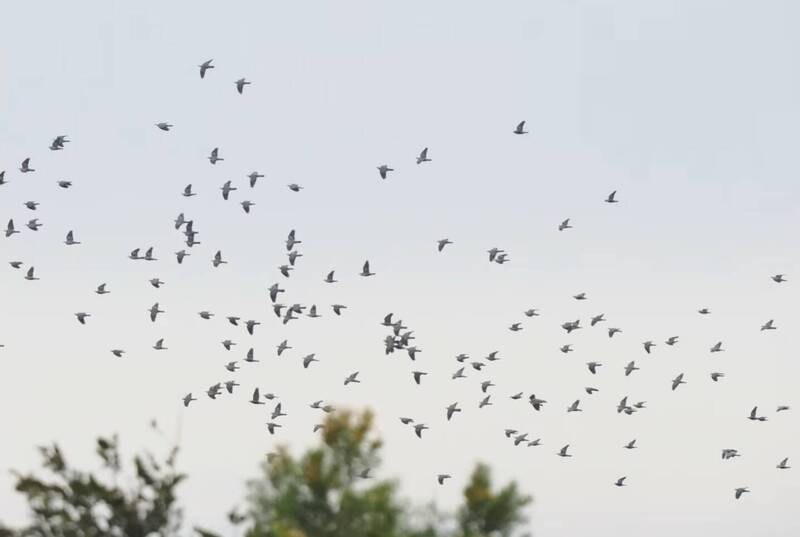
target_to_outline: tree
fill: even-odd
[[[371,474],[379,467],[382,442],[372,433],[373,417],[369,410],[359,414],[343,411],[329,414],[323,426],[320,444],[295,459],[284,446],[269,455],[261,467],[263,475],[247,483],[247,509],[243,514],[232,510],[228,516],[230,523],[243,526],[247,537],[511,537],[524,521],[523,508],[532,500],[519,492],[513,482],[496,492],[492,490],[490,470],[486,465],[477,465],[464,492],[464,504],[454,515],[439,514],[434,506],[415,507],[398,497],[396,481],[372,479]],[[126,486],[119,485],[123,472],[117,436],[97,439],[96,452],[101,462],[100,470],[93,472],[77,470],[68,464],[58,445],[39,448],[48,478],[16,473],[16,490],[26,498],[30,511],[30,523],[16,532],[0,525],[0,537],[173,537],[179,534],[183,516],[176,497],[176,489],[186,476],[176,470],[177,448],[173,448],[162,462],[147,451],[132,458],[133,475],[125,478]],[[212,532],[195,528],[198,537],[219,537]]]
[[[249,517],[253,524],[246,535],[251,537],[435,537],[449,534],[431,514],[418,528],[408,522],[414,518],[408,504],[397,498],[395,481],[375,481],[363,477],[378,466],[381,441],[371,435],[373,416],[368,411],[356,416],[348,411],[328,414],[323,430],[322,445],[307,452],[298,459],[293,458],[285,448],[281,448],[262,465],[263,477],[248,484]],[[490,470],[486,465],[478,465],[464,494],[466,502],[457,515],[458,528],[452,537],[509,537],[524,520],[522,510],[530,501],[529,497],[520,494],[513,482],[495,494],[491,490]]]
[[[464,537],[500,536],[507,537],[511,535],[514,528],[524,521],[522,514],[522,509],[531,502],[531,497],[519,494],[516,483],[512,482],[496,493],[492,493],[490,469],[485,464],[479,464],[472,473],[470,482],[464,491],[465,504],[461,508],[458,514],[459,526]]]
[[[48,479],[16,473],[16,490],[25,496],[31,512],[31,522],[27,527],[5,534],[23,537],[141,537],[156,535],[165,537],[175,535],[181,523],[182,513],[177,505],[175,490],[185,476],[175,470],[176,448],[172,449],[166,459],[160,463],[150,452],[135,456],[133,460],[134,473],[133,484],[127,489],[117,484],[122,469],[117,437],[97,438],[96,452],[101,461],[102,473],[107,474],[105,479],[93,473],[77,470],[69,466],[58,445],[39,448],[43,461],[43,465],[50,475]]]

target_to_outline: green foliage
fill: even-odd
[[[496,536],[509,537],[516,526],[523,522],[522,509],[532,501],[529,496],[522,495],[518,492],[516,483],[511,483],[496,493],[492,493],[490,470],[485,464],[479,464],[472,473],[470,482],[464,491],[465,504],[461,508],[458,514],[459,525],[464,537],[473,537]]]
[[[394,481],[375,481],[360,476],[365,469],[375,469],[380,462],[379,453],[382,443],[371,435],[373,416],[369,411],[357,416],[346,411],[328,415],[322,434],[322,445],[307,452],[298,459],[293,458],[285,448],[281,448],[262,465],[263,478],[248,483],[249,516],[252,522],[247,537],[438,537],[448,535],[455,537],[509,537],[523,520],[522,508],[530,502],[530,498],[519,494],[514,483],[496,493],[492,493],[489,468],[483,465],[477,467],[465,492],[465,503],[457,515],[458,528],[455,533],[443,529],[443,524],[432,515],[423,518],[422,524],[413,526],[409,521],[414,517],[407,504],[398,499]]]
[[[371,474],[380,464],[381,441],[372,433],[373,417],[369,411],[362,413],[338,412],[327,415],[319,445],[295,459],[284,446],[268,456],[262,467],[262,476],[248,483],[247,510],[242,513],[231,511],[227,517],[231,524],[242,527],[246,537],[511,537],[524,521],[523,509],[532,499],[518,492],[516,484],[512,483],[497,491],[492,490],[490,470],[486,465],[477,465],[464,492],[464,503],[453,516],[439,514],[433,505],[416,509],[398,497],[396,481],[372,479]],[[96,472],[81,471],[69,466],[58,445],[39,448],[47,478],[16,473],[16,490],[26,498],[30,511],[30,523],[20,530],[12,531],[0,525],[0,537],[172,537],[179,534],[183,514],[176,501],[176,489],[185,477],[175,467],[177,447],[161,462],[148,452],[135,456],[128,472],[123,472],[117,437],[97,438],[96,451],[102,465]],[[194,527],[195,534],[200,537],[219,537],[214,533]],[[127,486],[117,484],[123,476]]]
[[[147,536],[152,534],[165,537],[174,535],[180,526],[181,510],[177,507],[175,490],[185,476],[174,469],[177,449],[173,449],[163,462],[159,462],[149,453],[134,457],[133,466],[135,471],[131,487],[123,488],[117,484],[122,469],[117,437],[97,438],[96,452],[101,462],[101,473],[107,478],[102,478],[95,474],[77,470],[69,466],[58,445],[39,448],[44,467],[50,474],[46,480],[36,476],[16,473],[16,490],[25,496],[31,512],[31,522],[27,527],[10,534],[22,537],[70,537]]]

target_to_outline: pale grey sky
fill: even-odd
[[[774,469],[784,456],[800,465],[797,413],[774,414],[778,403],[798,406],[792,333],[797,329],[797,230],[800,202],[794,146],[800,115],[796,2],[703,0],[310,2],[94,1],[74,4],[51,1],[13,3],[0,22],[0,162],[10,183],[0,188],[0,222],[41,217],[43,229],[0,240],[0,344],[0,431],[0,520],[19,524],[26,512],[7,471],[36,466],[35,445],[58,440],[74,462],[90,464],[94,435],[118,432],[127,450],[160,445],[146,426],[153,416],[171,436],[181,423],[182,466],[191,476],[181,491],[189,521],[227,532],[224,515],[265,452],[281,441],[298,451],[316,440],[310,429],[320,418],[307,404],[314,400],[375,409],[386,443],[382,476],[399,477],[408,496],[452,507],[475,460],[489,461],[499,482],[514,478],[537,499],[530,512],[534,535],[796,536],[800,473]],[[414,330],[423,351],[414,365],[403,355],[383,356],[379,320],[391,310]],[[279,325],[267,304],[266,288],[277,280],[287,289],[286,302],[317,303],[325,317]],[[278,436],[266,434],[264,410],[244,403],[255,384],[280,395],[289,414]],[[171,254],[183,246],[170,223],[180,211],[195,221],[201,243],[181,267]],[[460,382],[450,381],[458,352],[481,357],[499,349],[502,360]],[[276,270],[286,260],[283,239],[293,227],[303,241],[297,269],[287,281]],[[230,377],[243,383],[238,395],[211,402],[202,390]],[[559,324],[603,312],[607,324],[565,336]],[[541,448],[514,448],[501,431],[510,426],[542,438]],[[254,346],[262,361],[231,376],[221,367]],[[516,391],[534,392],[550,402],[540,414],[507,398]],[[252,338],[221,320],[230,313],[264,322]],[[613,407],[624,394],[649,406],[632,417],[618,416]],[[422,442],[397,421],[399,415],[416,417],[432,426]],[[126,256],[132,248],[155,245],[158,263],[131,262]],[[18,259],[36,267],[41,282],[27,282],[5,262]],[[478,411],[482,379],[494,380],[494,406]],[[494,245],[509,251],[511,263],[488,264],[485,251]],[[224,203],[217,188],[229,178],[241,189]],[[167,312],[154,326],[144,311],[157,300]],[[73,140],[62,153],[46,149],[58,133]],[[443,407],[458,400],[465,411],[446,424]],[[251,192],[244,176],[255,168],[267,176]],[[764,424],[744,419],[754,404],[771,418]],[[196,65],[212,57],[217,67],[201,82]],[[221,248],[230,264],[213,271],[209,259]],[[275,359],[274,346],[286,337],[296,349]],[[303,371],[298,358],[312,351],[322,360]],[[739,448],[743,457],[723,464],[720,449]],[[24,176],[15,170],[28,155],[38,172]],[[414,157],[426,145],[434,162],[416,167]],[[366,279],[356,276],[367,257],[378,276]],[[343,388],[342,379],[360,369],[363,384]],[[225,160],[212,168],[205,157],[217,145]],[[682,371],[688,384],[671,393],[668,381]],[[61,242],[70,228],[84,244],[69,248]],[[179,399],[190,390],[201,399],[185,411]],[[431,373],[418,388],[409,371],[417,367]],[[385,162],[397,170],[382,182],[375,167]],[[633,358],[642,369],[626,379],[621,368]],[[326,287],[321,278],[333,268],[342,283]],[[515,137],[510,131],[524,118],[531,134]],[[590,377],[584,362],[603,361],[599,376]],[[444,236],[456,242],[440,255],[434,242]],[[660,343],[650,358],[640,348],[647,338]],[[350,307],[339,319],[327,307],[335,301]],[[456,476],[445,488],[434,483],[440,471]],[[240,76],[252,81],[241,97],[233,86]],[[772,317],[779,330],[761,334],[758,327]],[[738,485],[753,489],[741,502],[732,499]],[[245,198],[258,203],[247,216],[237,204]],[[35,216],[21,205],[28,199],[42,202]],[[75,323],[77,310],[93,314],[85,327]],[[98,297],[91,290],[104,281],[113,294]],[[218,343],[229,336],[240,344],[229,353]],[[555,227],[569,216],[575,228],[559,234]],[[179,195],[187,182],[199,193],[189,200]],[[615,188],[621,203],[611,206],[601,202]],[[707,349],[720,339],[727,351],[711,356]],[[195,314],[204,308],[219,316],[207,323]],[[176,124],[169,134],[153,127],[160,120]],[[778,286],[768,276],[785,272],[790,281]],[[641,448],[630,452],[620,447],[634,436]],[[707,376],[715,369],[728,375],[716,385]],[[542,317],[524,318],[527,307],[541,307]],[[167,284],[158,291],[146,282],[157,275]],[[565,357],[556,349],[569,341],[576,351]],[[68,192],[54,186],[59,178],[74,181]],[[123,360],[109,355],[114,346],[129,351]],[[612,487],[620,475],[628,475],[629,488]],[[670,335],[682,336],[673,349],[661,343]],[[564,412],[579,397],[584,413]],[[284,187],[293,181],[306,187],[296,195]],[[554,456],[568,442],[574,458]],[[162,336],[170,351],[149,349]],[[578,303],[569,297],[583,290],[590,300]],[[602,390],[590,398],[582,390],[589,384]],[[606,326],[625,330],[609,341]],[[519,334],[506,327],[524,320]]]

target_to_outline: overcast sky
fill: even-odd
[[[162,451],[178,434],[188,480],[181,490],[189,522],[229,532],[224,516],[265,454],[280,441],[298,452],[318,440],[311,431],[322,415],[307,405],[318,398],[339,406],[373,408],[386,445],[380,477],[394,477],[414,500],[454,507],[474,462],[489,461],[499,482],[515,478],[536,500],[529,513],[535,536],[796,536],[800,532],[798,471],[774,468],[784,456],[800,467],[800,438],[795,411],[775,414],[777,404],[797,405],[798,360],[792,342],[797,325],[800,195],[797,164],[799,4],[788,0],[637,0],[244,2],[16,1],[0,21],[0,167],[9,183],[0,187],[0,222],[13,217],[22,233],[0,241],[0,379],[0,521],[21,524],[27,515],[8,470],[37,467],[36,445],[58,441],[75,464],[93,464],[93,437],[118,432],[127,453],[148,446]],[[415,332],[421,352],[414,364],[402,353],[384,357],[380,320],[391,311]],[[266,289],[276,281],[287,289],[283,302],[316,303],[324,317],[280,324],[270,311]],[[245,403],[254,386],[279,394],[289,415],[274,438],[265,431],[265,409]],[[180,266],[172,253],[184,247],[171,222],[180,211],[195,221],[201,243]],[[502,360],[452,382],[458,352],[480,359],[495,349]],[[279,275],[289,229],[296,229],[303,255],[289,280]],[[212,401],[202,393],[211,383],[234,378],[243,385],[235,396]],[[560,323],[601,313],[609,320],[566,336]],[[502,434],[508,426],[542,439],[542,447],[515,447]],[[223,320],[226,314],[263,322],[252,338]],[[241,359],[250,346],[261,360],[231,375],[222,364]],[[542,413],[508,397],[519,390],[548,400]],[[625,395],[648,406],[632,416],[617,415],[614,406]],[[402,414],[430,424],[423,441],[397,421]],[[41,281],[29,282],[5,263],[16,259],[35,267]],[[129,261],[128,251],[153,245],[159,262]],[[492,379],[493,406],[479,410],[480,381]],[[512,261],[502,266],[487,262],[487,248],[504,247]],[[60,133],[73,140],[63,152],[50,152],[46,146]],[[154,325],[145,311],[157,300],[166,312]],[[228,179],[240,188],[225,203],[218,189]],[[447,424],[443,408],[456,400],[464,410]],[[753,405],[770,418],[765,424],[745,420]],[[213,57],[216,68],[200,81],[197,65]],[[230,263],[214,270],[209,261],[219,248]],[[299,358],[313,351],[321,361],[304,371]],[[738,448],[743,457],[723,463],[720,449]],[[273,348],[284,338],[295,348],[277,359]],[[245,176],[255,169],[266,175],[252,191]],[[386,162],[397,170],[382,182],[375,167]],[[363,383],[344,387],[341,380],[358,369]],[[410,380],[413,368],[430,372],[420,387]],[[672,393],[669,380],[683,372],[688,383]],[[413,159],[427,145],[432,162],[417,166]],[[375,278],[358,277],[364,259],[370,259]],[[191,390],[200,399],[185,410],[179,399]],[[642,368],[626,379],[621,369],[632,359]],[[225,160],[212,167],[206,158],[215,146]],[[26,156],[37,172],[24,175],[16,170]],[[233,82],[242,76],[253,82],[239,96]],[[23,226],[33,216],[45,225],[35,234]],[[569,442],[574,458],[560,459],[554,452]],[[439,255],[435,241],[446,236],[455,242]],[[592,359],[604,363],[596,377],[583,365]],[[326,286],[321,279],[334,268],[340,283]],[[455,476],[444,488],[435,483],[437,472]],[[732,490],[742,485],[753,492],[736,502]],[[659,344],[648,358],[640,344],[650,339]],[[349,307],[339,318],[328,307],[336,301]],[[85,327],[75,321],[78,310],[93,314]],[[257,203],[247,216],[238,203],[246,198]],[[105,281],[111,294],[100,297],[91,291]],[[168,134],[153,127],[162,120],[176,125]],[[569,216],[574,228],[558,233],[557,224]],[[64,246],[68,229],[84,244]],[[218,314],[211,322],[196,316],[204,308]],[[540,307],[542,316],[528,320],[522,311]],[[239,344],[228,353],[219,342],[228,337]],[[564,412],[579,397],[584,413]],[[524,118],[529,135],[511,134]],[[156,291],[147,282],[157,276],[167,283]],[[166,439],[147,428],[155,417]],[[22,205],[30,199],[41,203],[35,214]],[[727,374],[718,384],[708,378],[711,370]],[[783,272],[790,281],[777,285],[769,278]],[[670,349],[662,341],[675,334],[681,342]],[[61,178],[75,183],[68,191],[55,186]],[[758,331],[772,317],[778,331]],[[112,347],[128,351],[122,360],[109,354]],[[306,188],[295,194],[285,187],[295,181]],[[169,351],[150,349],[163,336]],[[567,342],[576,350],[565,356],[557,348]],[[179,196],[189,182],[198,196]],[[620,204],[602,203],[616,189]],[[624,329],[610,341],[608,326]],[[639,450],[621,449],[635,437]],[[708,353],[721,340],[726,352]],[[612,486],[624,474],[629,487]]]

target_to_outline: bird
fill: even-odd
[[[643,346],[647,354],[650,354],[652,348],[657,345],[651,341],[647,341],[643,343]]]
[[[573,351],[571,344],[566,344],[560,347],[560,351],[565,354],[566,354]]]
[[[524,121],[519,122],[513,132],[514,134],[521,135],[526,134],[529,132],[524,130],[525,125],[526,121],[522,120]]]
[[[771,278],[774,282],[778,283],[782,283],[787,281],[784,274],[778,274],[771,276]]]
[[[547,401],[538,398],[533,394],[529,396],[529,401],[532,406],[536,411],[540,411],[543,404],[544,405]]]
[[[153,278],[149,280],[149,282],[154,288],[159,289],[165,282],[162,281],[158,278]]]
[[[66,189],[70,188],[72,186],[72,182],[71,181],[63,180],[59,180],[58,182],[57,180],[57,185],[61,188]],[[0,180],[0,184],[2,184],[2,180]]]
[[[567,412],[579,412],[583,410],[579,408],[580,400],[578,400],[580,399],[576,400],[567,408]]]
[[[578,301],[587,300],[587,297],[585,292],[581,292],[573,296],[573,298]]]
[[[719,379],[724,377],[725,376],[724,373],[718,372],[712,372],[710,375],[712,381],[717,382]]]
[[[206,61],[199,65],[199,67],[200,71],[199,71],[201,79],[203,79],[208,69],[214,69],[215,67],[212,63],[213,59]]]
[[[624,368],[625,374],[626,377],[630,375],[633,371],[639,370],[641,368],[636,367],[634,361],[630,361]]]
[[[241,385],[235,381],[226,381],[225,384],[226,390],[227,390],[229,394],[233,394],[234,388],[234,387],[239,386]]]
[[[207,157],[210,162],[213,166],[216,162],[224,160],[224,159],[218,156],[219,149],[216,146],[211,152],[211,153],[209,157]]]
[[[357,377],[359,373],[360,372],[356,371],[348,376],[344,381],[344,385],[347,386],[348,384],[355,383],[359,383],[361,382]]]
[[[597,368],[601,366],[602,366],[602,364],[597,362],[592,361],[594,362],[588,362],[586,365],[588,366],[589,370],[592,374],[596,374],[597,372]]]
[[[246,214],[250,214],[250,209],[251,207],[256,205],[256,203],[248,200],[245,200],[239,203],[241,204],[243,210]]]
[[[75,313],[75,315],[80,324],[86,325],[86,319],[91,316],[90,314],[83,312],[77,312],[79,313]]]
[[[617,333],[621,333],[622,331],[621,329],[613,327],[609,327],[611,328],[608,328],[608,337],[611,338]]]
[[[227,351],[230,351],[232,347],[236,345],[236,343],[229,339],[227,339],[220,342]]]
[[[437,248],[439,252],[442,252],[446,245],[453,244],[449,239],[445,238],[446,239],[441,239],[437,241]]]
[[[151,307],[148,311],[149,311],[150,321],[155,322],[158,314],[160,313],[164,313],[164,310],[160,310],[159,308],[159,304],[160,303],[156,302]]]
[[[69,246],[81,244],[81,242],[77,241],[74,240],[74,234],[72,230],[69,230],[67,234],[64,243]]]
[[[777,407],[776,412],[780,412],[788,410],[790,410],[790,407],[786,405],[781,405]]]
[[[333,303],[332,308],[334,312],[337,316],[340,316],[342,311],[347,308],[347,306],[339,304],[334,304]]]
[[[394,169],[385,164],[383,164],[377,167],[377,168],[381,177],[381,178],[385,180],[387,178],[388,172],[394,171]]]
[[[27,222],[26,227],[27,227],[33,231],[38,231],[38,229],[44,224],[39,223],[37,218],[36,218]]]
[[[226,261],[222,259],[222,255],[220,250],[218,250],[215,254],[213,259],[212,262],[213,267],[215,268],[219,267],[219,265],[228,263]]]
[[[789,469],[792,467],[788,466],[788,457],[780,461],[780,462],[776,467],[776,468],[781,469]]]
[[[11,266],[15,269],[20,269],[23,263],[20,261],[13,261],[9,262],[10,267]]]
[[[256,171],[254,171],[247,175],[247,176],[249,180],[249,184],[251,188],[254,188],[258,179],[264,177],[264,175]]]
[[[423,376],[427,375],[427,373],[426,372],[418,371],[413,371],[412,373],[414,381],[417,385],[419,385]]]
[[[678,341],[679,336],[671,336],[664,342],[668,345],[671,346],[675,345]]]
[[[446,413],[447,421],[450,421],[453,415],[457,412],[461,412],[461,408],[458,408],[458,403],[456,402],[451,404],[446,407]]]
[[[308,355],[303,358],[303,367],[306,368],[313,362],[320,361],[315,358],[315,353],[314,355],[313,353]]]
[[[722,341],[718,342],[709,349],[711,353],[721,352],[725,349],[722,349]]]
[[[166,122],[161,122],[154,125],[162,131],[169,131],[175,126],[171,124]]]
[[[35,169],[31,168],[30,167],[30,158],[28,157],[23,160],[19,169],[21,173],[28,173],[36,171]]]
[[[482,393],[486,393],[489,387],[495,387],[495,383],[494,385],[491,380],[486,380],[481,383],[481,389]]]
[[[517,322],[518,323],[513,323],[509,328],[509,330],[516,332],[516,331],[520,331],[523,329],[521,325],[521,323]]]
[[[605,321],[604,314],[600,314],[592,317],[590,321],[590,326],[594,327],[597,323]]]
[[[443,485],[446,479],[450,479],[452,477],[448,474],[438,474],[437,477],[437,481],[439,485]]]
[[[700,314],[703,315],[707,315],[711,313],[710,309],[706,307],[704,307],[698,310],[699,315]]]
[[[267,426],[268,431],[271,435],[274,434],[276,428],[280,428],[281,426],[282,425],[273,422],[269,422],[266,424]]]
[[[561,448],[557,454],[558,456],[563,457],[572,457],[572,455],[568,453],[569,443]]]
[[[265,402],[261,401],[260,392],[260,388],[256,387],[249,402],[252,404],[258,405],[262,405],[266,404]]]
[[[34,210],[35,211],[40,204],[38,202],[32,201],[28,201],[24,203],[24,206],[30,210]]]
[[[145,251],[145,255],[143,259],[147,261],[158,261],[156,260],[158,259],[153,257],[153,253],[154,247],[150,247]]]
[[[738,451],[739,450],[733,449],[723,449],[721,453],[721,458],[724,460],[728,460],[736,457],[740,457],[741,456]]]
[[[254,348],[249,348],[246,354],[245,360],[243,361],[250,363],[255,363],[259,361],[255,359],[254,354]]]
[[[416,163],[419,164],[426,162],[431,162],[431,159],[427,157],[428,151],[428,147],[425,147],[420,153],[416,159]]]
[[[618,201],[615,197],[617,192],[616,190],[612,191],[604,201],[610,204],[614,203],[618,203]]]
[[[761,326],[760,331],[769,330],[774,330],[778,328],[774,326],[774,321],[775,320],[771,319]]]
[[[750,413],[747,418],[748,420],[753,421],[757,421],[764,422],[768,419],[764,416],[758,416],[757,413],[757,406],[753,407]]]
[[[740,487],[735,489],[735,497],[737,500],[741,498],[742,494],[746,493],[751,491],[746,487]]]
[[[633,439],[623,446],[626,449],[634,449],[636,448],[635,443],[636,443],[636,439]]]
[[[7,238],[12,236],[12,235],[20,233],[19,231],[15,229],[14,223],[13,219],[10,219],[5,230],[5,237]]]
[[[178,264],[182,264],[183,261],[185,257],[191,255],[184,250],[181,250],[175,253]]]
[[[247,331],[249,335],[253,335],[255,327],[261,324],[260,322],[253,320],[247,320],[245,324],[246,328],[246,332]]]
[[[625,486],[624,482],[626,478],[626,476],[623,476],[616,480],[615,485],[615,486],[620,487],[621,487]]]
[[[156,350],[167,350],[167,347],[164,347],[164,338],[160,338],[162,339],[158,339],[153,347]]]
[[[451,379],[453,380],[461,378],[465,378],[467,377],[463,374],[464,370],[464,367],[463,367],[459,369],[453,374],[452,373]]]
[[[59,135],[54,139],[49,147],[50,150],[60,150],[64,149],[64,144],[71,142],[68,140],[66,135]]]
[[[571,229],[572,227],[570,224],[570,218],[567,218],[560,223],[557,230],[562,231],[567,229]]]
[[[287,340],[283,340],[277,347],[277,355],[280,356],[285,350],[293,348],[288,345],[288,341]]]
[[[231,191],[234,191],[239,189],[236,187],[232,187],[231,185],[231,181],[229,180],[224,183],[222,187],[220,187],[222,194],[223,199],[227,201],[229,199],[229,195]]]
[[[298,192],[304,188],[304,187],[295,183],[294,183],[287,185],[290,190],[294,192]]]
[[[531,308],[522,313],[524,313],[527,317],[530,317],[539,316],[538,309],[534,308]]]
[[[686,384],[686,383],[683,379],[684,375],[685,374],[681,373],[672,380],[671,385],[673,391],[681,384]]]
[[[366,261],[365,261],[361,272],[360,275],[364,277],[374,276],[376,274],[372,272],[370,272],[370,265],[368,260]]]
[[[197,399],[192,396],[192,393],[187,393],[183,398],[183,403],[184,407],[188,407],[189,405],[192,401],[196,401]]]
[[[25,279],[31,281],[35,281],[40,279],[34,276],[34,272],[35,268],[34,267],[30,267],[27,272],[25,276]]]
[[[420,423],[414,425],[414,431],[417,437],[421,439],[422,437],[422,432],[430,428],[427,425]]]
[[[585,387],[584,389],[587,394],[591,395],[596,392],[600,390],[599,389],[592,387]]]
[[[236,79],[235,83],[237,90],[239,94],[243,94],[243,92],[245,85],[249,85],[252,83],[243,78],[241,78],[237,80]]]
[[[7,180],[5,178],[5,170],[1,171],[0,172],[0,185],[2,185],[7,184]]]

